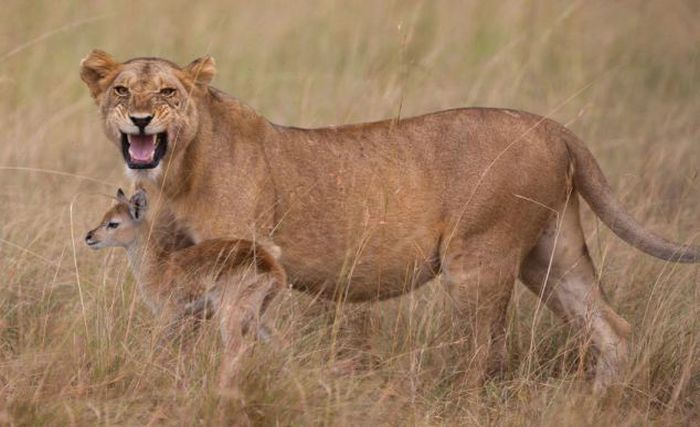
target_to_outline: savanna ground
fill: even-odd
[[[700,7],[697,1],[502,1],[274,2],[172,1],[68,2],[11,0],[2,3],[0,27],[0,425],[151,425],[234,424],[242,410],[259,425],[697,425],[700,421],[700,267],[657,262],[620,242],[584,208],[585,226],[605,291],[615,308],[635,326],[631,368],[621,389],[604,397],[591,395],[585,384],[585,343],[518,285],[509,314],[508,372],[477,390],[463,389],[460,378],[471,357],[466,334],[438,283],[402,298],[375,304],[323,304],[294,291],[278,299],[269,312],[287,346],[259,345],[243,362],[244,402],[226,402],[217,396],[216,381],[220,344],[213,327],[186,342],[159,348],[157,323],[138,298],[122,250],[91,252],[81,243],[85,231],[98,220],[118,185],[128,187],[119,153],[105,141],[94,105],[78,76],[78,61],[97,46],[122,59],[155,54],[183,63],[208,52],[216,58],[219,72],[214,85],[238,96],[277,123],[311,126],[410,115],[459,106],[494,106],[518,108],[550,116],[568,125],[589,144],[625,205],[650,228],[678,240],[698,242],[700,206]]]

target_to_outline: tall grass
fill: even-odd
[[[175,425],[235,423],[243,412],[258,425],[641,425],[688,425],[700,423],[700,268],[659,263],[619,242],[585,210],[586,229],[605,290],[613,305],[635,326],[632,367],[620,392],[603,397],[591,395],[584,385],[586,354],[577,335],[546,311],[535,322],[535,299],[519,284],[509,312],[509,356],[507,372],[478,390],[465,390],[459,378],[471,359],[463,328],[438,282],[404,297],[381,303],[333,305],[294,291],[277,300],[269,313],[287,345],[259,345],[243,362],[244,402],[220,400],[215,388],[220,345],[214,328],[204,328],[195,339],[159,348],[156,322],[138,299],[122,251],[92,253],[82,246],[82,234],[112,202],[108,198],[118,185],[127,186],[118,152],[107,145],[96,110],[78,76],[78,61],[96,46],[123,58],[156,55],[184,63],[208,52],[216,58],[219,72],[214,85],[241,98],[277,123],[310,126],[404,116],[445,108],[475,105],[513,107],[551,116],[568,125],[589,144],[627,207],[650,228],[678,240],[698,242],[700,202],[700,25],[700,9],[695,1],[514,1],[264,2],[188,1],[57,2],[12,0],[3,3],[0,18],[0,381],[0,424]]]

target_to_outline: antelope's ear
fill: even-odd
[[[137,190],[129,201],[129,211],[130,215],[134,220],[139,221],[143,220],[147,211],[148,205],[148,199],[145,190],[141,189]]]
[[[121,64],[110,55],[104,51],[95,49],[90,52],[81,62],[80,74],[81,78],[86,84],[93,98],[97,98],[110,84],[114,76],[116,71],[120,68]]]
[[[122,203],[129,203],[129,201],[121,188],[120,187],[117,191],[116,196],[117,200]]]
[[[197,85],[205,86],[209,84],[215,76],[216,72],[215,62],[213,57],[207,55],[193,61],[183,69],[187,76]]]

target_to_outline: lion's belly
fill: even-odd
[[[394,181],[389,177],[382,177],[383,186],[360,186],[350,189],[318,185],[310,193],[298,192],[283,200],[285,215],[279,218],[274,240],[282,249],[282,262],[295,286],[314,292],[326,291],[329,297],[341,290],[352,300],[383,298],[401,294],[430,279],[437,273],[439,241],[442,232],[440,224],[440,204],[433,194],[424,190],[418,181]]]
[[[330,298],[341,295],[351,301],[387,298],[403,294],[435,277],[439,269],[439,234],[427,224],[415,224],[413,229],[398,230],[390,226],[384,227],[391,230],[381,230],[381,226],[374,232],[357,230],[357,239],[344,238],[337,236],[333,239],[323,238],[321,234],[300,239],[282,230],[275,237],[275,241],[282,249],[281,261],[287,271],[291,283],[294,287]],[[335,235],[331,230],[326,236]]]

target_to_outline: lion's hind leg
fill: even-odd
[[[604,390],[607,386],[620,380],[627,362],[628,352],[627,339],[631,332],[629,324],[614,311],[606,302],[596,279],[594,267],[588,252],[580,222],[577,199],[573,197],[561,221],[554,217],[521,266],[520,277],[526,286],[543,300],[556,313],[590,335],[593,346],[597,352],[594,386],[597,390]]]

